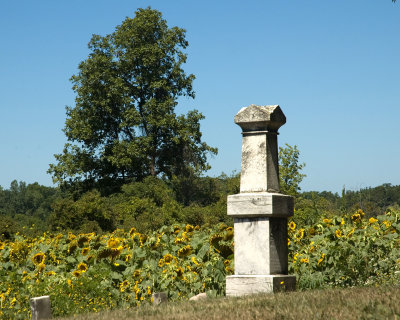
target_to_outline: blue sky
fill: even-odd
[[[184,112],[196,108],[205,115],[202,126],[204,141],[219,149],[219,154],[210,160],[213,169],[207,173],[214,176],[240,169],[241,143],[240,128],[233,123],[233,116],[243,107],[252,104],[264,105],[279,104],[287,118],[287,124],[280,128],[279,144],[298,145],[307,176],[302,183],[302,190],[311,190],[340,192],[343,186],[355,190],[385,183],[400,184],[400,132],[399,128],[400,110],[400,3],[393,4],[390,0],[354,0],[318,1],[314,0],[246,1],[132,1],[75,0],[65,1],[16,1],[0,1],[0,131],[1,143],[0,166],[0,186],[7,189],[13,179],[52,186],[51,177],[46,173],[49,164],[54,162],[54,153],[60,153],[66,140],[62,131],[65,120],[65,105],[73,106],[75,96],[68,78],[76,73],[79,62],[87,58],[89,53],[87,46],[92,34],[107,35],[128,16],[133,18],[136,8],[150,6],[161,11],[170,26],[178,26],[186,29],[189,43],[186,72],[195,74],[196,100],[181,99],[177,112]]]

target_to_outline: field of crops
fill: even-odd
[[[147,234],[139,233],[134,227],[128,231],[120,230],[102,235],[93,234],[47,233],[40,237],[32,239],[17,235],[15,241],[0,242],[0,300],[1,304],[0,315],[1,319],[30,319],[29,297],[50,295],[53,315],[57,316],[119,308],[129,308],[151,302],[151,293],[161,291],[167,292],[170,300],[184,300],[203,291],[213,296],[224,295],[226,274],[233,274],[233,228],[220,224],[212,228],[184,225],[165,226],[154,232]],[[363,285],[394,284],[397,280],[400,267],[400,212],[394,210],[376,218],[366,218],[364,212],[360,210],[347,216],[323,218],[313,226],[298,226],[292,221],[288,222],[289,238],[289,271],[298,277],[298,290],[327,287],[343,287]]]

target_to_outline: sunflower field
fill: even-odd
[[[13,242],[0,242],[0,319],[30,319],[29,298],[37,296],[50,295],[53,316],[60,316],[85,312],[95,312],[106,309],[127,308],[150,302],[152,293],[162,291],[167,293],[170,300],[186,299],[203,291],[215,296],[224,294],[225,276],[233,272],[233,229],[224,224],[220,224],[212,228],[203,229],[190,225],[178,225],[163,227],[156,231],[148,234],[139,233],[134,227],[128,232],[119,229],[105,235],[64,233],[54,234],[46,233],[41,237],[32,239],[17,235]]]
[[[145,235],[132,228],[128,231],[118,229],[111,233],[101,234],[45,233],[42,237],[30,238],[18,234],[13,241],[0,242],[0,319],[30,319],[29,298],[50,294],[53,316],[59,316],[110,309],[132,308],[144,303],[151,303],[152,292],[167,292],[170,301],[184,300],[201,292],[214,296],[225,295],[225,276],[233,273],[233,228],[222,223],[210,228],[181,224],[166,226]],[[400,268],[400,211],[389,210],[383,215],[367,219],[363,211],[359,210],[351,214],[339,217],[321,218],[315,225],[299,226],[293,221],[288,222],[289,273],[297,276],[298,289],[303,290],[315,288],[391,284],[399,280]]]
[[[400,282],[400,211],[388,209],[385,214],[374,217],[366,218],[364,212],[360,209],[353,213],[339,217],[321,218],[315,225],[302,226],[298,227],[294,221],[290,221],[288,225],[289,237],[288,241],[289,247],[289,273],[297,275],[297,285],[299,289],[307,289],[333,287],[346,287],[370,285],[395,284]]]

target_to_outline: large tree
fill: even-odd
[[[199,121],[205,117],[196,110],[190,111],[185,115],[178,115],[174,112],[179,96],[195,97],[192,85],[194,74],[186,75],[182,67],[188,57],[183,51],[188,45],[185,36],[185,30],[177,27],[169,28],[159,11],[148,8],[137,10],[134,18],[126,18],[113,33],[105,36],[93,35],[88,45],[91,52],[86,60],[80,63],[78,73],[71,78],[76,96],[76,107],[67,107],[67,117],[64,131],[69,142],[65,145],[63,153],[55,155],[58,164],[51,164],[49,170],[55,182],[62,183],[111,181],[118,182],[139,181],[148,175],[169,177],[183,175],[189,171],[200,172],[209,168],[206,157],[208,153],[216,154],[217,149],[210,147],[202,141]]]

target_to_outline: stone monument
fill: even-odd
[[[50,298],[49,296],[43,296],[39,297],[31,298],[30,301],[31,312],[32,318],[30,319],[34,320],[51,319],[52,317],[51,309]]]
[[[275,292],[285,290],[295,290],[296,282],[295,276],[288,275],[288,249],[287,218],[293,215],[294,209],[294,198],[280,193],[277,136],[279,127],[286,123],[286,118],[279,106],[261,106],[251,105],[240,110],[234,118],[234,122],[242,128],[242,148],[240,193],[228,196],[227,215],[234,217],[234,254],[235,274],[226,278],[226,296],[236,296],[249,294]]]

